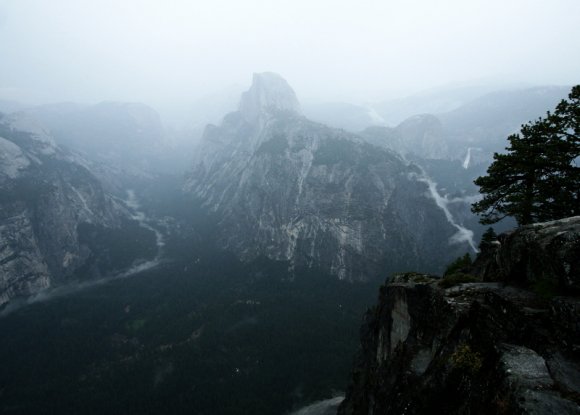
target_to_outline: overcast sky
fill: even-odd
[[[571,84],[580,82],[580,0],[294,0],[93,0],[0,0],[0,98],[39,102],[67,100],[89,102],[108,100],[142,101],[155,105],[189,102],[234,84],[249,85],[252,72],[275,71],[285,77],[303,99],[339,100],[376,99],[382,94],[410,92],[451,83],[463,83],[481,79],[504,80],[548,84]]]

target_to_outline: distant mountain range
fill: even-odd
[[[481,94],[482,89],[455,91],[447,101],[440,99],[444,94],[427,95],[425,106],[415,108],[452,109],[438,114],[419,114],[408,118],[395,127],[375,126],[356,134],[314,122],[304,115],[315,114],[362,128],[370,118],[382,123],[387,106],[363,108],[347,104],[302,108],[290,86],[275,73],[256,74],[251,88],[243,95],[237,111],[218,118],[219,108],[230,99],[215,98],[214,119],[224,118],[220,126],[208,125],[196,150],[173,146],[157,112],[142,104],[106,102],[95,105],[66,103],[29,107],[1,101],[1,108],[12,114],[2,116],[2,157],[0,168],[3,197],[0,209],[4,216],[3,238],[11,238],[4,246],[0,264],[4,272],[2,302],[18,294],[32,293],[70,277],[91,255],[87,244],[79,243],[79,227],[82,222],[113,229],[130,217],[122,200],[131,186],[145,186],[158,172],[183,172],[188,158],[195,158],[184,186],[220,219],[216,233],[220,246],[235,253],[241,260],[252,261],[262,257],[286,263],[290,270],[318,270],[346,280],[363,280],[410,268],[437,271],[458,254],[473,250],[482,229],[468,207],[479,196],[471,180],[484,173],[494,151],[502,151],[507,134],[518,130],[520,124],[541,115],[568,94],[567,87],[537,87]]]
[[[505,137],[522,123],[548,111],[569,91],[565,88],[532,88],[478,95],[419,107],[434,112],[414,114],[391,128],[385,125],[387,117],[375,108],[339,104],[318,108],[331,126],[310,119],[314,108],[301,106],[292,88],[279,75],[261,72],[236,104],[217,96],[211,109],[198,102],[188,131],[176,139],[154,110],[142,104],[107,102],[95,105],[55,104],[33,107],[4,105],[6,115],[0,115],[0,325],[8,340],[1,343],[0,412],[37,413],[133,411],[167,413],[236,413],[243,407],[250,413],[290,413],[305,404],[332,396],[344,385],[360,317],[376,295],[376,286],[397,271],[441,272],[455,257],[475,252],[483,229],[468,207],[479,197],[473,178],[484,174],[493,153],[505,147]],[[424,323],[434,316],[421,295],[430,276],[411,273],[416,306],[427,313]],[[304,408],[299,414],[335,411],[340,397]],[[377,332],[379,347],[367,356],[372,370],[391,337]],[[210,122],[194,149],[193,132],[207,115]],[[392,309],[407,324],[409,297]],[[464,300],[450,291],[447,297],[465,311]],[[427,363],[422,350],[411,363]],[[346,405],[359,400],[350,392]],[[420,341],[426,330],[412,331]],[[474,309],[481,309],[481,299],[474,299]],[[503,317],[502,302],[494,302]],[[379,302],[377,317],[386,308]],[[47,390],[59,399],[46,399]],[[535,310],[529,321],[538,321]]]
[[[389,127],[393,128],[417,115],[429,114],[444,118],[448,115],[464,113],[466,115],[471,111],[481,111],[480,118],[484,128],[490,125],[492,114],[501,112],[505,121],[516,119],[521,123],[541,115],[557,101],[566,97],[570,86],[475,85],[473,86],[434,89],[414,94],[407,97],[368,103],[364,105],[345,102],[328,102],[304,105],[305,115],[314,120],[335,127],[345,129],[352,132],[358,132],[373,126]]]

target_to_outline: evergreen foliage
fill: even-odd
[[[497,235],[493,228],[489,227],[483,234],[480,243],[478,247],[481,251],[484,251],[492,246],[493,242],[497,240]]]
[[[507,216],[513,216],[520,225],[572,216],[580,214],[580,85],[572,88],[569,98],[560,102],[553,113],[548,112],[546,116],[522,126],[520,133],[508,136],[509,145],[505,154],[494,153],[494,161],[487,170],[488,175],[477,178],[475,182],[484,196],[482,200],[472,205],[472,211],[481,215],[480,222],[484,224],[496,223]]]
[[[472,275],[461,272],[457,272],[455,273],[447,275],[439,281],[438,285],[442,288],[449,288],[460,284],[467,283],[474,283],[480,281]]]
[[[458,258],[450,264],[448,265],[444,275],[445,276],[451,275],[468,270],[472,264],[472,260],[470,255],[471,254],[467,253],[463,256]]]

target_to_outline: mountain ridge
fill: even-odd
[[[103,237],[109,230],[125,228],[131,219],[131,213],[124,202],[108,193],[101,182],[89,169],[90,162],[84,162],[80,156],[58,146],[44,127],[29,117],[22,114],[13,114],[0,119],[0,187],[2,194],[0,201],[0,231],[2,235],[2,244],[0,248],[0,306],[17,297],[24,297],[36,294],[46,289],[68,283],[83,268],[83,279],[93,278],[101,271],[98,257],[107,256],[107,252],[96,252],[90,247],[96,236]],[[133,242],[125,241],[128,247]]]
[[[204,205],[221,216],[220,238],[224,247],[232,250],[243,260],[253,260],[262,255],[275,260],[289,262],[290,268],[309,269],[316,266],[342,279],[364,280],[381,275],[387,262],[389,268],[404,268],[419,261],[419,251],[427,252],[428,256],[441,259],[440,267],[457,247],[446,250],[432,240],[448,241],[454,232],[440,210],[429,196],[427,185],[418,179],[419,170],[406,164],[396,153],[367,144],[357,135],[309,121],[297,111],[292,92],[291,107],[272,111],[267,106],[249,122],[241,111],[227,115],[220,126],[207,127],[186,185],[187,189],[203,200]],[[253,85],[249,91],[261,88]]]

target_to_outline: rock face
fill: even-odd
[[[493,153],[504,153],[508,135],[518,131],[522,124],[542,116],[568,94],[569,87],[536,87],[527,89],[507,90],[487,94],[475,99],[471,98],[451,111],[429,114],[419,114],[408,118],[395,127],[376,126],[365,129],[360,134],[367,142],[396,152],[424,169],[427,175],[436,183],[452,209],[452,213],[457,222],[469,229],[478,237],[484,230],[471,210],[471,204],[480,198],[478,187],[472,182],[478,177],[485,175],[488,166],[493,160]],[[414,100],[415,109],[423,107]],[[508,225],[500,230],[510,229]]]
[[[99,182],[88,170],[77,163],[72,155],[61,150],[44,129],[27,117],[10,117],[0,118],[0,306],[16,296],[26,296],[64,281],[83,263],[91,252],[78,242],[77,227],[81,222],[104,226],[118,226],[125,210],[103,191]]]
[[[445,290],[438,288],[436,282],[400,283],[395,280],[382,290],[378,306],[367,314],[361,333],[362,348],[345,401],[338,414],[361,414],[384,413],[395,414],[460,413],[483,414],[496,413],[579,414],[578,397],[580,332],[576,324],[580,315],[580,303],[577,298],[562,298],[540,302],[536,296],[520,289],[502,287],[493,283],[479,283],[465,284]]]
[[[301,114],[302,110],[294,92],[285,80],[276,74],[272,73],[262,73],[253,75],[253,83],[251,89],[242,94],[239,110],[245,120],[249,123],[253,123],[257,121],[266,114],[276,115],[276,113],[280,113]]]
[[[382,127],[370,127],[364,130],[361,134],[366,140],[378,146],[383,146],[404,155],[408,155],[421,158],[432,159],[447,159],[450,152],[447,139],[441,122],[436,116],[428,114],[421,114],[409,118],[401,123],[396,128]]]
[[[449,240],[456,231],[447,221],[444,214],[429,196],[426,184],[419,179],[420,170],[405,163],[394,153],[368,144],[355,135],[312,122],[303,117],[293,91],[284,80],[273,74],[256,74],[251,89],[243,95],[239,111],[226,116],[221,126],[207,126],[194,166],[186,187],[203,200],[205,204],[221,218],[219,239],[224,247],[231,250],[244,260],[252,260],[262,256],[275,260],[288,261],[293,268],[317,268],[344,279],[364,280],[389,270],[423,267],[436,270],[451,258],[455,249],[464,251],[467,247],[460,245],[449,246]]]
[[[578,280],[578,257],[579,217],[528,226],[509,234],[500,235],[501,245],[495,244],[482,252],[475,264],[475,271],[501,279],[501,282],[464,283],[443,290],[438,279],[418,274],[399,274],[381,288],[378,305],[367,313],[361,332],[361,348],[345,400],[338,414],[491,414],[525,413],[534,414],[580,414],[580,408],[580,300],[577,296],[559,296],[549,295],[533,283],[541,281],[559,281],[566,295],[575,293],[570,289]]]
[[[485,280],[496,281],[505,281],[527,287],[542,285],[546,288],[551,288],[570,293],[580,293],[580,217],[572,217],[566,219],[534,224],[521,227],[512,232],[502,234],[497,243],[492,245],[481,254],[476,260],[474,273]]]

